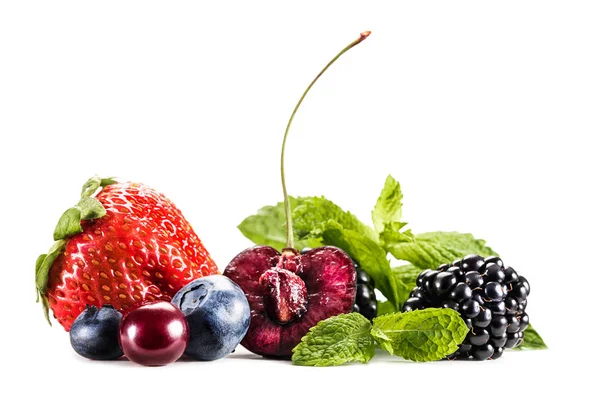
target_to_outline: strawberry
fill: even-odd
[[[52,310],[55,318],[68,332],[73,321],[88,305],[99,307],[107,303],[122,312],[138,302],[158,300],[170,300],[179,289],[196,278],[219,273],[218,269],[196,234],[175,205],[163,195],[145,185],[131,182],[118,183],[113,180],[94,177],[84,185],[80,202],[65,212],[59,221],[54,233],[55,243],[48,253],[40,256],[36,264],[36,285],[49,323],[48,307]]]

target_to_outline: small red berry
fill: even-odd
[[[173,304],[163,301],[157,301],[132,308],[122,319],[119,329],[119,341],[125,355],[129,360],[142,365],[151,366],[162,366],[174,362],[183,355],[189,340],[189,328],[184,314]]]

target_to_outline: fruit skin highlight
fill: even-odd
[[[284,358],[291,358],[293,349],[307,332],[320,321],[329,317],[352,311],[356,293],[356,272],[350,257],[339,248],[328,246],[317,248],[302,255],[294,247],[291,207],[286,185],[284,167],[285,148],[289,131],[295,115],[307,94],[319,78],[341,55],[366,39],[371,34],[367,30],[337,54],[310,83],[297,103],[289,119],[283,138],[280,157],[281,182],[283,191],[286,222],[286,246],[281,252],[269,246],[254,247],[241,252],[226,267],[224,274],[235,282],[244,290],[252,311],[250,327],[241,344],[250,351],[267,357]]]
[[[470,330],[458,351],[447,357],[451,359],[473,359],[477,360],[496,359],[502,356],[505,348],[512,348],[520,345],[523,338],[523,332],[529,324],[529,318],[525,311],[530,288],[528,281],[511,267],[507,267],[497,255],[484,258],[477,255],[467,255],[463,259],[455,260],[451,265],[443,264],[436,270],[424,270],[417,278],[417,285],[411,293],[410,298],[403,304],[403,312],[432,307],[451,308],[459,312]]]
[[[93,199],[82,196],[82,200],[98,201],[106,214],[98,218],[78,221],[81,232],[65,237],[55,236],[59,248],[54,253],[55,259],[46,259],[44,271],[44,254],[37,261],[36,284],[44,306],[49,306],[58,322],[68,331],[76,317],[90,304],[99,308],[109,303],[122,313],[136,302],[159,300],[169,301],[179,289],[196,278],[219,273],[216,265],[190,225],[176,206],[162,194],[144,184],[128,182],[118,183],[110,180]],[[84,187],[84,192],[94,177]]]
[[[122,318],[122,314],[111,306],[106,305],[99,309],[94,306],[88,306],[76,319],[73,323],[69,332],[71,345],[76,352],[83,357],[94,360],[114,360],[123,356],[123,352],[119,344],[118,336],[120,323]]]
[[[190,338],[184,354],[188,357],[202,361],[210,361],[222,358],[233,352],[248,330],[250,323],[250,307],[242,289],[230,279],[222,275],[215,275],[196,279],[180,289],[171,302],[182,311],[186,318],[190,332]]]
[[[187,322],[182,312],[171,303],[163,301],[157,301],[149,303],[137,305],[131,308],[122,319],[119,329],[119,341],[125,355],[130,361],[147,366],[163,366],[176,361],[183,355],[189,339],[189,330]]]

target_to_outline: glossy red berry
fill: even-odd
[[[134,307],[123,317],[119,329],[119,339],[123,352],[128,359],[139,364],[149,366],[160,366],[169,364],[180,358],[185,351],[189,338],[189,328],[184,314],[175,306],[169,302],[157,301]]]

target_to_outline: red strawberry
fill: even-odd
[[[93,178],[84,185],[81,202],[64,213],[55,230],[55,244],[48,254],[39,257],[36,267],[36,285],[43,302],[47,319],[49,305],[60,324],[68,331],[74,319],[89,305],[100,307],[105,303],[123,312],[135,303],[160,299],[169,301],[182,286],[197,278],[219,273],[218,269],[196,234],[175,205],[163,195],[145,185],[130,182],[117,183],[111,179]],[[93,194],[99,187],[103,188],[94,199]]]

